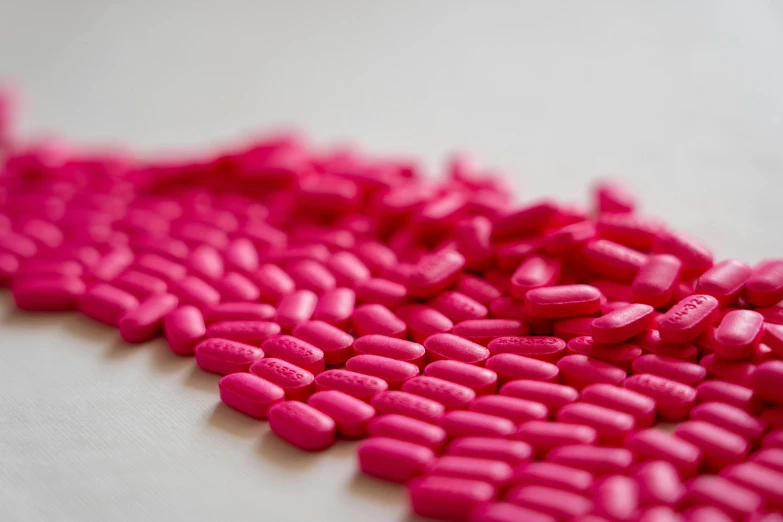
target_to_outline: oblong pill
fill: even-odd
[[[494,503],[489,503],[478,506],[473,512],[471,522],[515,522],[519,521],[532,522],[555,522],[555,518],[549,515],[518,506],[514,504],[506,502],[498,502]]]
[[[734,483],[754,492],[763,498],[766,502],[769,508],[779,510],[783,509],[783,492],[779,486],[783,483],[783,473],[765,467],[753,462],[746,462],[726,469],[720,474],[725,478]]]
[[[617,243],[604,239],[599,239],[588,242],[579,252],[578,257],[587,268],[603,277],[623,282],[631,282],[641,268],[647,261],[647,255]]]
[[[679,258],[683,264],[683,272],[685,276],[699,276],[713,266],[713,254],[704,246],[692,238],[684,234],[668,230],[661,230],[656,239],[653,245],[653,253],[671,254]]]
[[[224,273],[224,262],[218,251],[214,247],[207,245],[199,245],[191,251],[186,264],[188,271],[197,276],[208,280],[215,281],[221,278]]]
[[[659,330],[649,330],[631,339],[630,342],[635,344],[647,351],[663,357],[669,357],[690,362],[698,362],[698,351],[695,345],[689,343],[685,344],[678,344],[668,343],[661,340]]]
[[[17,279],[13,285],[13,292],[14,302],[18,309],[29,311],[73,311],[80,307],[85,295],[85,283],[78,277],[53,275],[55,276],[28,276],[21,280]],[[97,313],[98,317],[102,316],[98,303],[94,303],[89,309]]]
[[[407,289],[401,284],[381,278],[371,278],[357,284],[355,288],[357,301],[362,304],[371,303],[376,303],[381,304],[391,309],[396,308],[404,303],[407,297]]]
[[[597,440],[596,430],[588,426],[534,420],[520,424],[513,438],[524,441],[534,448],[537,457],[543,457],[551,450],[560,446],[576,444],[595,444]]]
[[[359,355],[365,354],[376,355],[410,363],[422,368],[425,366],[425,348],[420,344],[410,341],[384,335],[374,334],[370,334],[357,338],[353,344],[353,350],[354,354]]]
[[[269,321],[224,321],[211,324],[207,327],[206,334],[206,338],[220,338],[260,346],[262,342],[269,337],[280,333],[280,327],[276,323]]]
[[[246,238],[237,238],[230,241],[223,253],[225,263],[230,269],[245,272],[250,272],[254,271],[258,268],[259,260],[258,252],[252,242]]]
[[[437,459],[430,467],[427,472],[427,476],[441,476],[483,481],[489,483],[498,488],[506,486],[513,473],[510,465],[502,461],[480,458],[452,455],[446,455]]]
[[[374,437],[360,443],[357,450],[360,469],[365,474],[388,481],[400,483],[407,483],[412,479],[422,475],[434,462],[436,457],[433,451],[420,445],[385,437]]]
[[[194,352],[197,365],[205,371],[224,375],[241,372],[247,372],[252,364],[264,358],[264,352],[259,348],[238,342],[219,338],[211,338],[203,341],[196,346]]]
[[[498,394],[507,396],[530,400],[543,404],[549,409],[550,414],[554,414],[563,406],[574,402],[579,399],[579,392],[575,389],[566,385],[529,380],[516,380],[503,385]]]
[[[273,319],[275,314],[274,306],[264,303],[236,302],[226,302],[211,305],[204,308],[203,313],[205,322],[210,324],[212,323],[230,320],[253,320],[268,321]]]
[[[556,382],[559,374],[559,369],[556,365],[535,359],[507,353],[495,355],[489,358],[486,363],[487,368],[497,373],[501,384],[511,381],[520,379],[541,381],[548,382]]]
[[[282,298],[295,290],[295,283],[288,274],[276,265],[265,263],[260,266],[257,270],[249,275],[250,278],[260,290],[261,294],[260,298],[263,302],[275,305],[279,303]]]
[[[703,382],[697,386],[697,399],[701,402],[715,402],[727,404],[751,413],[757,413],[761,408],[761,402],[753,397],[753,389],[729,382],[714,379]]]
[[[662,505],[673,507],[678,506],[684,498],[686,491],[678,470],[674,465],[663,460],[654,460],[638,465],[632,474],[633,479],[637,482],[641,499],[644,504],[653,506]]]
[[[257,301],[260,296],[260,291],[257,286],[246,277],[237,272],[228,272],[220,279],[214,282],[214,287],[220,294],[222,300],[236,302],[250,302]]]
[[[509,296],[501,296],[489,302],[490,317],[497,319],[516,319],[524,316],[524,301],[513,298]]]
[[[772,324],[770,323],[765,323],[763,327],[762,338],[762,342],[768,346],[777,356],[783,356],[783,325]]]
[[[706,378],[707,374],[706,369],[697,364],[666,357],[662,357],[654,354],[647,354],[634,359],[632,367],[635,374],[650,374],[659,376],[691,386],[695,386]]]
[[[336,279],[326,267],[318,261],[311,259],[304,259],[292,263],[287,266],[287,272],[295,284],[297,289],[304,290],[309,290],[319,295],[336,287]]]
[[[771,448],[766,448],[755,452],[751,455],[750,460],[765,467],[776,471],[783,474],[783,449]]]
[[[618,521],[625,521],[638,520],[640,505],[640,498],[639,487],[636,481],[632,478],[620,475],[614,475],[603,478],[596,486],[595,495],[595,511],[611,520]]]
[[[716,355],[728,359],[746,359],[752,356],[760,341],[763,333],[764,319],[762,315],[752,310],[734,310],[725,315],[715,331],[715,341],[714,348]]]
[[[292,401],[285,401],[272,406],[267,413],[271,430],[282,439],[306,451],[320,451],[332,445],[336,439],[336,424],[331,418],[312,407],[302,402]]]
[[[274,320],[284,332],[290,332],[295,326],[308,320],[312,317],[318,302],[318,298],[314,292],[307,290],[296,290],[282,297],[278,304]]]
[[[220,302],[221,298],[220,292],[207,282],[195,276],[189,275],[182,279],[174,282],[169,285],[171,293],[179,299],[180,304],[196,306],[198,308],[205,308],[216,304]]]
[[[766,426],[764,422],[747,412],[733,406],[716,402],[708,402],[697,405],[691,412],[690,417],[693,420],[699,420],[707,422],[732,432],[752,442],[758,442],[764,434],[766,430]]]
[[[558,259],[546,257],[534,254],[523,260],[511,277],[511,295],[518,299],[524,299],[527,292],[535,288],[554,285],[559,281],[561,270],[561,263]]]
[[[377,394],[372,397],[370,404],[375,408],[378,415],[383,415],[396,414],[428,422],[433,422],[444,413],[445,409],[443,405],[433,400],[406,392],[400,391],[385,391]]]
[[[287,400],[305,401],[314,391],[314,376],[309,372],[292,364],[282,360],[273,358],[266,358],[254,362],[249,368],[249,372],[262,378],[278,386],[284,390]]]
[[[115,248],[104,254],[96,264],[90,268],[89,276],[99,281],[111,281],[117,277],[127,268],[133,263],[134,259],[133,251],[124,246]]]
[[[593,317],[575,317],[571,318],[561,319],[554,322],[554,333],[555,337],[568,341],[574,337],[587,336],[591,335]]]
[[[779,405],[783,403],[783,386],[780,385],[783,380],[783,361],[773,360],[759,365],[752,377],[751,383],[755,394],[759,398]]]
[[[352,314],[351,320],[355,334],[360,337],[372,334],[376,334],[405,339],[407,327],[403,321],[395,315],[387,308],[382,305],[376,304],[368,304],[357,307]]]
[[[167,292],[168,285],[161,279],[139,271],[133,270],[127,270],[116,279],[112,281],[113,285],[133,295],[139,299],[145,299],[153,295]]]
[[[561,490],[538,486],[519,486],[511,490],[505,495],[504,500],[522,507],[547,514],[559,520],[570,520],[578,516],[589,513],[593,508],[593,501],[577,494]]]
[[[757,366],[747,361],[741,361],[725,359],[713,353],[703,356],[699,363],[706,369],[709,376],[713,378],[728,381],[742,386],[753,387],[752,382],[753,376],[757,370]]]
[[[686,343],[694,340],[712,324],[718,312],[719,303],[714,297],[702,294],[688,296],[680,301],[667,311],[658,321],[661,339],[666,342],[677,343]]]
[[[338,285],[348,287],[353,287],[360,282],[370,278],[370,270],[353,253],[346,251],[342,251],[331,255],[325,265],[333,275]]]
[[[409,275],[407,283],[408,293],[414,298],[429,298],[440,294],[455,284],[458,277],[465,265],[466,261],[464,256],[458,252],[450,250],[445,250],[423,257],[415,266],[413,272]]]
[[[284,400],[284,392],[282,388],[258,376],[244,372],[228,374],[219,381],[220,399],[229,406],[254,418],[262,419],[266,418],[269,407]]]
[[[446,333],[450,331],[454,325],[452,321],[440,312],[430,306],[415,304],[401,306],[395,310],[395,314],[406,323],[411,340],[420,343],[424,342],[429,336],[439,333]]]
[[[448,477],[428,476],[412,480],[407,483],[412,510],[416,515],[443,520],[451,520],[459,522],[467,522],[473,511],[479,506],[495,499],[497,494],[495,488],[486,482]]]
[[[576,403],[562,406],[556,416],[557,421],[564,423],[590,426],[595,429],[598,436],[599,443],[610,445],[622,444],[625,437],[635,429],[635,418],[629,414],[593,404],[585,403]]]
[[[136,258],[134,265],[136,269],[162,279],[170,284],[185,277],[187,271],[185,266],[155,254],[145,253]]]
[[[479,344],[486,346],[493,340],[500,337],[509,336],[523,336],[528,334],[528,330],[525,324],[519,320],[505,319],[477,319],[463,321],[454,325],[452,329],[453,334],[464,338]]]
[[[654,400],[646,396],[625,388],[603,383],[598,383],[586,387],[581,391],[580,400],[585,403],[593,404],[628,414],[634,417],[636,429],[652,426],[655,420],[656,404]]]
[[[162,333],[164,317],[177,306],[178,302],[177,298],[169,293],[154,295],[142,302],[138,306],[124,314],[119,321],[118,326],[121,337],[126,343],[142,343],[150,340]]]
[[[695,404],[696,396],[696,390],[688,385],[659,376],[648,374],[634,374],[621,383],[626,388],[651,398],[656,402],[659,415],[664,419],[673,420],[680,420],[686,418]]]
[[[679,281],[682,265],[681,261],[675,257],[667,254],[651,255],[647,261],[639,270],[632,283],[632,296],[633,302],[646,304],[658,308],[662,308],[670,302]]]
[[[735,302],[742,290],[745,283],[750,276],[752,271],[751,267],[742,261],[732,259],[728,259],[718,263],[701,275],[697,281],[696,293],[710,295],[716,298],[722,307],[728,306]]]
[[[478,397],[470,403],[469,410],[507,419],[516,424],[532,420],[543,420],[547,419],[549,413],[547,407],[540,403],[529,400],[514,397],[498,395],[485,395],[487,396]]]
[[[438,295],[427,303],[457,324],[462,321],[482,319],[488,317],[488,310],[485,306],[464,294],[454,291],[448,291]]]
[[[635,455],[630,451],[623,448],[598,446],[581,444],[556,447],[549,452],[546,457],[547,461],[588,471],[596,476],[616,474],[627,474],[635,461]]]
[[[449,360],[439,360],[427,365],[424,370],[424,375],[434,377],[458,384],[470,388],[478,395],[494,394],[497,390],[498,384],[498,377],[496,373],[491,370],[459,361]]]
[[[570,355],[578,354],[587,356],[593,359],[606,362],[622,369],[627,372],[631,370],[632,362],[641,356],[642,352],[641,348],[632,344],[625,343],[615,344],[605,344],[596,342],[591,336],[585,336],[581,337],[575,337],[568,341],[566,353]]]
[[[594,340],[601,343],[613,344],[622,342],[653,327],[653,306],[642,304],[630,304],[593,320],[591,334]]]
[[[502,292],[489,282],[479,277],[463,273],[459,278],[455,287],[457,291],[466,295],[488,307],[492,301],[502,296]]]
[[[760,510],[763,504],[762,498],[752,491],[718,476],[705,475],[696,478],[688,483],[686,501],[691,504],[712,506],[727,514],[734,519],[740,519],[756,511]]]
[[[487,348],[478,344],[458,336],[446,333],[429,336],[424,343],[428,363],[445,359],[454,360],[471,364],[483,365],[490,353]]]
[[[774,305],[783,299],[783,259],[772,259],[760,262],[753,270],[750,276],[745,283],[744,295],[748,302],[756,306],[770,306]]]
[[[450,438],[455,438],[468,436],[491,437],[507,437],[513,434],[516,430],[515,424],[505,418],[473,411],[454,410],[447,412],[435,422],[444,429]]]
[[[600,383],[607,383],[616,385],[622,382],[626,377],[626,373],[623,369],[608,363],[583,355],[576,354],[567,356],[558,361],[557,366],[560,371],[560,378],[562,383],[577,389],[581,389],[591,384]]]
[[[732,432],[707,422],[695,420],[689,420],[678,425],[673,432],[676,437],[691,443],[702,450],[705,464],[709,470],[717,471],[728,465],[742,461],[747,456],[750,446],[746,439]]]
[[[206,333],[206,328],[202,314],[198,309],[192,306],[181,306],[166,315],[164,319],[164,332],[170,348],[175,353],[179,355],[192,355],[196,346],[204,337]]]
[[[487,437],[461,437],[452,441],[445,450],[445,454],[502,461],[514,466],[521,464],[530,460],[533,455],[532,448],[524,442],[516,440],[510,440]]]
[[[388,384],[382,379],[375,377],[345,370],[338,370],[334,369],[323,372],[316,376],[315,381],[317,391],[333,389],[341,391],[359,399],[369,402],[372,396],[388,389]]]
[[[566,342],[556,337],[544,336],[507,336],[494,339],[488,344],[489,353],[493,355],[501,353],[510,353],[540,360],[551,363],[555,363],[565,355]]]
[[[109,284],[99,283],[86,290],[78,299],[78,304],[80,312],[94,320],[110,326],[117,327],[119,321],[122,316],[128,312],[139,306],[139,300],[131,294]]]
[[[525,307],[525,312],[535,317],[554,319],[588,315],[598,312],[600,305],[601,294],[599,290],[589,285],[563,285],[554,287],[545,287],[532,290],[526,294]]]
[[[272,335],[264,340],[261,347],[267,356],[284,360],[306,370],[315,375],[325,370],[324,352],[312,345],[298,338],[287,335]]]
[[[378,355],[364,354],[352,357],[346,363],[346,369],[354,372],[377,377],[382,379],[389,385],[389,389],[395,390],[399,390],[405,381],[420,374],[419,369],[416,365],[406,362]]]
[[[331,418],[335,423],[337,433],[347,438],[361,438],[367,434],[368,424],[375,415],[375,410],[367,403],[339,391],[333,390],[316,392],[307,399],[307,404]]]
[[[374,418],[369,424],[368,431],[370,437],[383,437],[401,440],[423,446],[439,453],[448,438],[446,432],[442,427],[431,424],[424,421],[406,416],[394,414],[389,414]]]
[[[538,461],[532,461],[520,465],[515,468],[511,481],[513,485],[537,485],[586,495],[590,493],[594,482],[594,476],[586,471],[550,462]]]
[[[433,400],[443,405],[446,410],[461,409],[467,408],[468,404],[474,399],[476,395],[474,391],[467,387],[434,377],[424,376],[418,376],[406,381],[403,385],[402,390],[406,392]]]
[[[695,445],[658,429],[651,428],[642,430],[628,436],[625,441],[624,446],[635,454],[639,461],[662,460],[670,463],[675,466],[683,478],[688,478],[694,475],[699,471],[703,459],[702,450]]]

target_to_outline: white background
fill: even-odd
[[[640,191],[646,210],[703,239],[718,255],[754,261],[783,252],[781,211],[783,174],[783,4],[774,1],[632,2],[311,1],[133,2],[0,0],[0,79],[13,82],[22,94],[24,133],[61,132],[77,143],[123,142],[140,151],[192,150],[238,139],[254,131],[293,125],[303,128],[321,145],[355,141],[376,153],[416,155],[434,172],[448,150],[467,148],[506,173],[523,199],[549,194],[581,202],[592,178],[607,173],[627,179]],[[193,362],[170,355],[161,341],[138,347],[125,346],[114,332],[73,316],[32,316],[13,313],[7,293],[0,298],[0,519],[1,521],[75,521],[409,521],[402,489],[355,475],[354,446],[346,442],[313,457],[294,450],[267,433],[267,427],[218,404],[216,377],[194,370]]]

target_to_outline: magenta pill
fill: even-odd
[[[506,462],[508,464],[514,466],[521,464],[530,460],[533,455],[532,448],[527,444],[521,441],[503,439],[491,437],[472,437],[461,437],[454,440],[446,447],[445,454]]]
[[[695,404],[696,396],[696,390],[690,386],[664,377],[648,374],[635,374],[624,380],[622,385],[626,388],[651,398],[656,402],[658,413],[662,418],[670,420],[678,420],[686,418]]]
[[[663,357],[668,357],[683,360],[690,362],[697,362],[698,358],[698,349],[692,344],[676,344],[663,342],[660,337],[660,332],[657,330],[650,330],[632,338],[630,342],[635,344],[647,351]]]
[[[757,308],[756,311],[760,313],[765,317],[765,321],[769,323],[778,324],[783,324],[783,305],[773,305],[773,306]]]
[[[572,444],[553,448],[546,456],[547,461],[567,466],[585,470],[596,476],[615,474],[627,474],[635,461],[635,455],[630,451],[623,448],[596,446],[588,444]]]
[[[232,320],[247,321],[268,321],[273,319],[276,310],[271,305],[264,303],[238,302],[226,302],[224,303],[217,303],[204,308],[203,313],[205,322],[210,324],[212,323]]]
[[[537,485],[587,495],[592,488],[594,480],[593,475],[586,471],[550,462],[542,462],[534,461],[521,464],[515,468],[511,481],[515,485]]]
[[[164,319],[164,333],[170,348],[173,352],[179,355],[193,355],[196,345],[204,339],[206,332],[206,326],[201,312],[196,308],[192,306],[181,306],[166,315]]]
[[[589,336],[576,337],[568,341],[566,353],[570,355],[584,355],[596,360],[603,361],[618,367],[627,372],[631,370],[632,362],[638,358],[642,353],[642,349],[632,344],[623,343],[617,344],[606,344],[595,342],[593,338]]]
[[[566,342],[559,338],[547,336],[507,336],[494,339],[487,346],[491,355],[503,353],[510,353],[540,360],[551,363],[555,363],[565,355]]]
[[[684,520],[687,522],[732,522],[732,518],[721,510],[712,506],[704,505],[700,505],[684,511],[685,518],[679,518],[677,522]]]
[[[579,393],[576,389],[564,385],[531,380],[516,380],[503,385],[500,390],[500,395],[514,397],[533,401],[545,405],[552,414],[556,412],[565,405],[577,401],[579,397]]]
[[[403,385],[402,390],[409,393],[433,400],[443,405],[446,410],[465,409],[476,396],[475,392],[470,388],[435,377],[425,376],[418,376],[406,381]]]
[[[726,404],[751,413],[757,413],[761,406],[758,400],[754,399],[752,389],[729,382],[718,380],[709,380],[701,383],[697,387],[697,397],[700,402],[713,402]]]
[[[773,352],[778,356],[783,356],[783,325],[772,324],[770,323],[765,323],[763,327],[762,342],[768,346],[772,352]]]
[[[706,370],[710,377],[723,380],[744,386],[752,387],[752,382],[753,376],[758,367],[750,362],[725,359],[714,354],[710,354],[704,356],[699,362]]]
[[[647,354],[634,359],[632,367],[635,374],[651,374],[692,386],[695,386],[706,378],[706,369],[697,364],[666,357],[662,357],[655,354]]]
[[[255,284],[259,288],[261,300],[266,303],[275,304],[279,303],[282,298],[295,290],[295,283],[288,274],[276,265],[270,264],[263,264],[253,273],[248,276]]]
[[[777,404],[783,404],[783,386],[780,385],[783,380],[783,361],[773,360],[759,365],[752,377],[752,387],[756,396],[761,399]]]
[[[396,414],[387,414],[373,419],[369,424],[368,431],[370,437],[381,437],[404,441],[420,445],[439,453],[446,441],[447,435],[443,428],[418,419]]]
[[[448,477],[429,476],[411,480],[407,485],[413,512],[419,516],[457,522],[469,522],[471,515],[476,508],[495,499],[497,494],[496,490],[491,484],[480,481]]]
[[[395,390],[399,390],[405,381],[415,376],[419,375],[419,367],[410,363],[377,355],[365,354],[355,356],[349,359],[346,363],[346,369],[357,373],[374,376],[382,379],[389,385],[389,389]]]
[[[764,319],[762,315],[752,310],[734,310],[725,315],[715,332],[715,339],[714,350],[717,355],[726,359],[745,359],[751,357],[761,338],[763,331]]]
[[[282,331],[287,332],[291,331],[295,326],[308,320],[313,316],[318,300],[316,294],[308,290],[297,290],[282,297],[277,307],[274,320],[280,327]]]
[[[413,272],[409,275],[407,283],[408,294],[416,298],[430,298],[440,294],[454,285],[466,263],[465,257],[458,252],[451,250],[445,250],[423,257],[415,266]]]
[[[494,220],[492,234],[494,240],[512,239],[537,234],[553,226],[556,222],[560,215],[560,209],[555,203],[549,200],[543,200],[517,210],[499,216]]]
[[[559,260],[534,254],[523,260],[511,277],[511,295],[516,298],[523,299],[529,290],[546,286],[556,285],[560,277],[561,269],[561,264]]]
[[[357,451],[360,469],[365,474],[388,481],[400,483],[407,483],[412,479],[422,475],[434,462],[436,457],[433,451],[421,445],[386,437],[375,437],[366,440],[359,444]]]
[[[726,468],[721,472],[721,476],[736,484],[754,492],[764,499],[769,507],[776,510],[783,510],[783,490],[779,487],[783,482],[783,473],[768,468],[754,462],[747,462]]]
[[[383,379],[350,371],[333,369],[321,373],[316,376],[315,381],[316,390],[320,391],[333,389],[340,391],[367,402],[376,394],[388,390],[388,385]]]
[[[266,419],[268,409],[273,405],[284,400],[284,392],[282,388],[264,379],[250,373],[241,372],[228,374],[219,381],[220,399],[227,405],[254,418]]]
[[[681,260],[683,265],[683,272],[685,276],[699,276],[713,266],[713,255],[708,249],[692,238],[684,234],[666,230],[661,230],[656,239],[653,245],[653,251],[657,254],[669,254],[673,255]]]
[[[479,277],[463,273],[456,282],[456,290],[461,293],[470,297],[476,301],[488,307],[492,301],[502,296],[502,292],[491,283]]]
[[[246,277],[237,272],[228,272],[220,279],[214,282],[214,287],[220,294],[223,301],[250,301],[258,301],[260,297],[260,289]]]
[[[355,247],[353,252],[372,273],[379,274],[397,263],[397,257],[392,250],[380,243],[373,241],[365,241]]]
[[[282,439],[306,451],[320,451],[326,449],[334,443],[336,438],[336,423],[328,416],[314,408],[302,402],[290,401],[285,401],[271,406],[267,413],[271,430]]]
[[[519,521],[532,522],[555,522],[555,518],[547,514],[521,507],[511,503],[503,502],[498,502],[494,503],[489,503],[478,506],[473,512],[470,522],[515,522]]]
[[[181,305],[191,305],[200,308],[205,308],[219,303],[221,299],[221,294],[215,287],[203,280],[194,276],[188,275],[182,279],[171,283],[170,288],[171,293],[177,297]]]
[[[400,391],[386,391],[377,394],[372,397],[370,403],[375,409],[378,415],[385,415],[396,414],[428,422],[433,422],[444,413],[445,409],[443,405],[433,400],[406,392]]]
[[[713,322],[718,312],[719,303],[715,297],[702,294],[687,296],[677,303],[658,320],[660,334],[662,341],[673,343],[686,343],[692,341],[708,329]]]
[[[682,263],[678,258],[667,254],[649,256],[648,260],[639,270],[632,283],[632,296],[633,302],[646,304],[658,308],[662,308],[671,301],[680,278]]]
[[[537,486],[518,486],[509,491],[504,497],[504,501],[512,503],[531,510],[547,514],[558,520],[570,520],[575,517],[589,513],[593,508],[593,501],[577,494],[566,491],[544,487],[536,485]]]
[[[595,511],[613,521],[627,521],[638,520],[640,505],[640,497],[639,486],[634,479],[620,475],[613,475],[604,478],[596,484],[594,497],[595,503]]]
[[[366,435],[369,423],[375,415],[375,410],[367,403],[339,391],[333,390],[316,392],[307,399],[307,404],[331,418],[335,423],[337,433],[348,438],[359,438]]]
[[[598,312],[600,308],[601,292],[594,287],[587,285],[560,285],[562,286],[537,288],[527,293],[525,301],[525,312],[535,317],[555,319],[588,315]]]
[[[488,317],[488,310],[485,306],[464,294],[454,291],[448,291],[440,294],[429,302],[430,307],[431,306],[456,323],[463,321],[482,319]]]
[[[144,253],[136,259],[134,267],[138,270],[161,279],[169,283],[179,280],[185,277],[187,272],[185,266],[155,254],[148,253]]]
[[[458,384],[470,388],[479,396],[496,393],[498,385],[498,377],[496,373],[491,370],[474,365],[454,360],[439,360],[427,365],[424,370],[424,375],[434,377]]]
[[[201,245],[192,250],[188,258],[187,265],[188,271],[201,278],[212,281],[216,281],[223,277],[224,271],[224,262],[218,251],[214,247],[207,245]]]
[[[470,436],[485,437],[507,437],[511,435],[515,432],[516,428],[513,422],[505,418],[474,411],[455,410],[447,412],[436,421],[438,425],[442,427],[450,438],[454,438]]]
[[[497,373],[501,384],[520,379],[548,382],[557,382],[559,373],[559,369],[556,365],[536,359],[508,353],[491,356],[486,362],[486,367],[491,370]]]
[[[253,363],[249,368],[250,373],[262,378],[278,386],[284,390],[287,400],[292,401],[303,401],[314,392],[314,378],[313,374],[286,361],[273,358],[264,358]]]
[[[410,339],[418,343],[423,343],[429,336],[440,333],[446,333],[450,331],[454,325],[450,319],[432,307],[424,305],[413,304],[402,306],[396,309],[395,314],[407,324]]]
[[[762,447],[767,448],[779,448],[783,449],[783,429],[779,428],[770,431],[762,440]]]
[[[634,433],[628,436],[625,441],[624,446],[633,452],[639,461],[651,461],[662,460],[668,462],[676,467],[682,477],[687,478],[696,474],[700,469],[703,458],[701,448],[687,441],[678,438],[657,429],[646,429]]]
[[[513,473],[510,465],[502,461],[480,458],[452,455],[445,455],[434,462],[427,471],[427,476],[438,476],[458,478],[473,480],[478,480],[492,484],[495,488],[501,488],[507,484]]]
[[[554,322],[554,333],[555,337],[568,341],[575,337],[588,336],[591,334],[593,317],[575,317],[571,318],[561,319]]]
[[[577,444],[588,445],[595,444],[597,440],[596,430],[588,426],[535,420],[520,424],[514,436],[515,439],[524,441],[533,447],[537,456],[543,457],[551,450],[560,446]]]
[[[571,386],[577,389],[581,389],[591,384],[599,383],[620,384],[626,377],[626,372],[621,368],[597,359],[583,355],[577,354],[566,356],[558,361],[557,366],[560,372],[561,383]]]
[[[622,282],[631,282],[647,261],[647,255],[625,246],[606,239],[598,239],[589,242],[580,250],[579,257],[586,268],[603,277]]]
[[[259,262],[258,252],[252,242],[246,238],[237,238],[230,241],[223,253],[226,265],[233,270],[244,272],[253,272],[258,268]]]
[[[304,259],[304,260],[293,262],[287,267],[287,271],[296,286],[297,289],[311,291],[318,295],[324,294],[323,293],[336,287],[336,280],[326,267],[319,262],[311,259]]]
[[[259,348],[238,342],[219,338],[211,338],[203,341],[196,346],[194,350],[196,362],[200,368],[206,371],[223,375],[241,372],[247,372],[252,364],[264,358],[264,352]]]
[[[333,275],[337,285],[353,288],[359,283],[372,277],[370,271],[364,263],[352,253],[345,251],[332,254],[326,263],[326,266]]]
[[[362,304],[371,303],[381,304],[391,309],[396,308],[405,302],[407,295],[407,290],[403,285],[386,279],[376,278],[371,278],[357,284],[355,288],[357,301]]]
[[[680,504],[687,492],[676,466],[663,460],[654,460],[640,464],[631,475],[638,485],[641,500],[644,504],[653,506],[664,505],[674,507]]]
[[[540,403],[534,401],[507,396],[497,395],[486,395],[477,398],[471,402],[468,409],[477,412],[507,419],[516,424],[532,420],[546,420],[549,413],[547,407]]]
[[[610,384],[600,383],[588,386],[581,391],[580,400],[585,403],[593,404],[631,415],[635,420],[636,429],[650,427],[654,422],[655,418],[656,404],[654,400],[642,394]]]
[[[748,455],[749,445],[747,439],[725,429],[710,423],[698,420],[691,420],[680,424],[673,430],[676,437],[691,443],[702,450],[705,464],[710,470],[717,471],[730,464],[736,463],[744,459]]]
[[[517,336],[524,336],[528,334],[528,330],[525,324],[518,320],[506,319],[478,319],[474,320],[468,320],[457,323],[452,329],[453,334],[482,345],[487,346],[491,341],[500,337]]]
[[[752,271],[750,266],[740,260],[727,259],[716,264],[700,276],[697,281],[696,293],[710,295],[716,298],[721,306],[728,306],[735,302],[742,290],[745,283],[750,276]]]
[[[368,304],[357,307],[354,311],[351,318],[352,323],[355,334],[360,337],[372,334],[376,334],[403,339],[406,337],[406,332],[407,328],[404,322],[390,311],[389,309],[379,304]]]
[[[752,491],[718,476],[703,475],[690,481],[687,486],[686,503],[696,505],[706,505],[714,507],[727,514],[734,519],[740,519],[760,509],[763,504],[762,498]]]
[[[206,337],[211,338],[220,338],[255,345],[259,345],[269,337],[280,333],[280,327],[275,323],[268,321],[222,321],[208,325],[206,332]]]
[[[84,302],[85,284],[80,278],[68,276],[28,276],[21,280],[17,279],[13,286],[13,295],[15,304],[19,309],[29,311],[71,311],[81,307],[81,303]],[[103,317],[97,303],[87,307],[99,317]]]
[[[557,413],[556,418],[561,423],[591,426],[597,433],[599,443],[610,445],[621,445],[626,436],[635,429],[635,421],[634,417],[626,413],[593,404],[580,402],[563,406]]]
[[[493,246],[491,240],[492,223],[489,219],[483,216],[475,216],[459,223],[455,231],[455,233],[458,243],[458,249],[465,258],[465,265],[468,269],[476,271],[484,269],[491,263],[493,256]]]
[[[500,319],[516,319],[524,316],[524,301],[513,298],[509,296],[501,296],[494,299],[488,304],[491,318]]]
[[[750,460],[769,469],[775,470],[780,473],[783,473],[783,449],[771,448],[762,449],[754,453],[750,456]]]
[[[694,407],[689,418],[693,420],[698,420],[707,422],[732,432],[752,442],[756,442],[761,439],[766,429],[765,423],[756,417],[745,411],[736,407],[718,402],[707,402]]]
[[[760,262],[753,270],[750,276],[745,283],[745,287],[744,296],[748,302],[756,306],[770,306],[774,305],[783,299],[783,259],[773,259]]]
[[[385,335],[373,334],[369,334],[355,340],[353,344],[353,352],[357,355],[367,354],[381,356],[413,364],[422,369],[425,363],[425,348],[420,344],[395,337],[390,337]]]
[[[325,370],[325,364],[324,353],[319,349],[303,340],[287,335],[272,335],[264,340],[261,347],[267,356],[284,360],[306,370],[315,375]]]
[[[758,417],[765,422],[769,428],[776,429],[783,428],[783,408],[779,407],[764,408]]]
[[[427,361],[432,362],[446,359],[451,360],[455,360],[471,364],[483,365],[490,353],[487,348],[471,341],[448,333],[436,334],[428,337],[424,343]]]
[[[159,294],[151,297],[142,302],[138,306],[124,314],[119,320],[118,327],[122,339],[129,343],[142,343],[150,340],[162,333],[164,317],[176,307],[178,303],[177,298],[170,294]]]
[[[592,324],[591,335],[596,342],[611,344],[620,343],[651,328],[653,320],[653,307],[645,304],[630,304],[593,320]]]
[[[166,282],[158,278],[136,270],[127,270],[116,279],[112,281],[113,285],[133,295],[139,299],[145,299],[153,295],[167,292],[167,286]]]
[[[99,283],[88,289],[79,299],[79,310],[85,315],[95,320],[108,325],[116,327],[121,317],[125,314],[139,305],[138,299],[131,294],[109,284]]]

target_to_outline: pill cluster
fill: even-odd
[[[297,135],[275,136],[200,157],[141,160],[117,152],[67,149],[53,140],[21,146],[13,141],[10,98],[0,96],[0,148],[6,153],[0,183],[0,286],[7,287],[21,310],[48,312],[76,311],[115,328],[127,343],[142,343],[163,335],[175,354],[193,357],[200,369],[220,375],[219,399],[239,412],[268,422],[274,434],[305,451],[325,450],[338,439],[363,439],[357,446],[359,468],[369,476],[406,485],[414,513],[439,520],[478,522],[723,522],[781,522],[783,503],[783,259],[768,259],[753,267],[737,259],[718,261],[701,243],[638,211],[635,196],[613,181],[598,183],[588,210],[547,200],[515,206],[502,179],[459,155],[449,160],[442,182],[422,176],[415,162],[370,158],[353,149],[314,151]],[[678,422],[673,430],[661,429],[660,422]]]

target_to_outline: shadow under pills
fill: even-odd
[[[347,489],[353,494],[366,498],[374,503],[384,504],[390,506],[399,506],[404,500],[405,490],[403,485],[384,481],[365,475],[357,470],[352,476],[347,485]]]
[[[229,407],[222,402],[218,402],[213,409],[208,418],[209,424],[219,429],[239,437],[248,438],[256,438],[267,427],[264,421],[247,416]]]
[[[218,390],[218,383],[221,377],[221,376],[203,370],[199,367],[194,365],[184,382],[186,386],[213,394],[216,394]]]
[[[270,464],[279,468],[284,469],[288,472],[295,471],[302,471],[311,467],[320,459],[324,457],[324,454],[317,452],[313,453],[300,450],[287,442],[281,439],[270,430],[267,425],[266,431],[264,431],[257,446],[257,452],[263,459],[262,465],[266,465]]]

